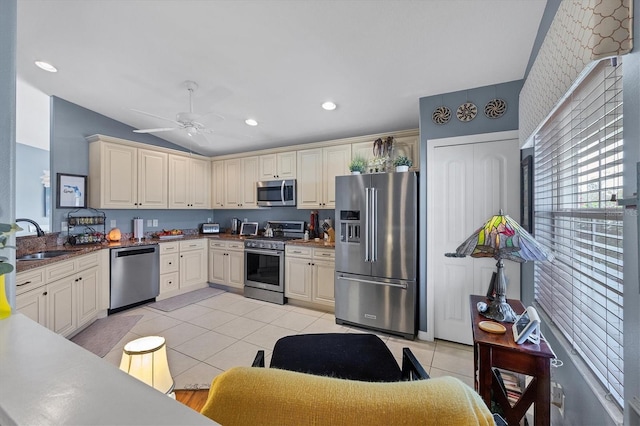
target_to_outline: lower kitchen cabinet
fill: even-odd
[[[16,310],[36,322],[43,326],[47,327],[47,309],[46,305],[47,301],[47,290],[43,287],[33,290],[24,293],[16,296]]]
[[[99,309],[99,297],[100,291],[99,282],[100,284],[99,268],[95,267],[78,274],[77,281],[73,280],[77,290],[77,327],[81,327],[97,316]]]
[[[73,292],[74,282],[73,278],[65,278],[47,285],[47,320],[48,328],[56,333],[67,336],[77,328],[76,315],[74,311],[74,296]]]
[[[102,286],[100,259],[98,252],[56,263],[47,267],[38,268],[17,274],[16,279],[17,284],[16,307],[17,311],[55,332],[66,337],[71,335],[87,324],[96,319],[100,313]]]
[[[195,239],[197,240],[177,241],[173,241],[160,244],[160,293],[157,300],[160,300],[187,292],[198,288],[202,288],[206,287],[207,279],[207,248],[205,239]]]
[[[240,289],[244,289],[244,243],[241,241],[223,241],[209,240],[209,265],[208,281],[212,283],[220,284]]]
[[[334,288],[335,254],[334,250],[299,246],[287,246],[285,258],[285,297],[328,306],[334,306]]]

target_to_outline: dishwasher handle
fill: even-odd
[[[157,252],[155,247],[146,247],[148,248],[128,249],[120,250],[116,250],[115,257],[122,257],[140,255],[153,253]]]

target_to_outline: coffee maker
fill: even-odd
[[[238,218],[232,218],[231,221],[231,234],[232,234],[236,235],[240,233],[241,224],[241,220]]]

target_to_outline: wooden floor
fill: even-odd
[[[209,390],[207,389],[200,389],[196,390],[175,390],[176,400],[198,412],[202,409],[206,402]]]

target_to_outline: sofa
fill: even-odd
[[[492,414],[476,392],[458,379],[451,377],[434,378],[426,380],[381,383],[340,379],[272,368],[235,367],[214,378],[202,414],[225,426],[240,425],[390,425],[449,425],[453,426],[474,425],[495,425]]]

